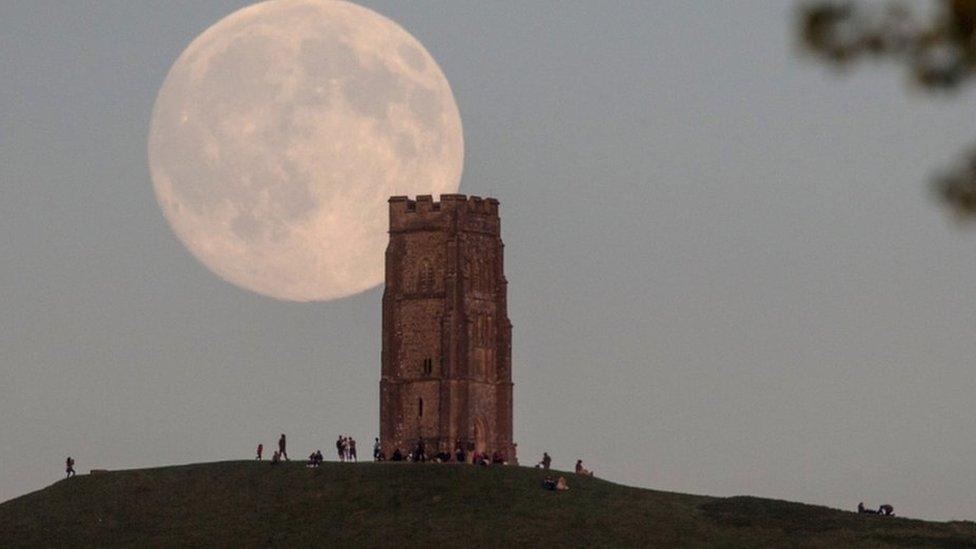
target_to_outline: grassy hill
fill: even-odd
[[[422,464],[325,464],[321,469],[307,469],[297,461],[273,467],[266,462],[237,461],[113,472],[69,479],[0,505],[0,547],[133,546],[324,546],[341,541],[345,546],[428,547],[539,546],[611,547],[698,546],[909,546],[976,547],[976,522],[945,523],[867,516],[815,506],[749,497],[715,498],[631,488],[600,480],[566,475],[572,490],[558,493],[540,489],[541,470],[513,467],[482,469],[469,466]]]

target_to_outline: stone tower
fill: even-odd
[[[498,200],[445,193],[437,203],[429,196],[418,196],[415,201],[399,196],[389,199],[390,229],[386,260],[386,284],[383,297],[382,374],[380,385],[380,438],[383,451],[389,457],[397,447],[406,455],[423,438],[428,456],[443,451],[452,453],[458,443],[465,449],[469,460],[474,451],[503,454],[510,463],[517,459],[512,438],[511,324],[507,315],[507,282],[504,276]]]

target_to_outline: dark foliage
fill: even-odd
[[[804,49],[823,61],[843,68],[862,58],[888,59],[906,66],[914,82],[923,89],[933,91],[955,90],[971,81],[976,73],[976,0],[940,0],[934,3],[934,10],[921,10],[922,3],[893,0],[882,2],[820,0],[803,4],[800,11],[799,32]],[[954,170],[937,179],[936,184],[939,198],[963,217],[976,218],[976,148],[964,155],[967,159],[962,169]]]

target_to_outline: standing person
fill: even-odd
[[[381,446],[378,436],[375,440],[373,448],[373,457],[374,461],[379,461],[379,457],[381,450]]]
[[[68,456],[66,460],[66,478],[70,478],[76,474],[73,466],[74,466],[75,462],[72,457]]]
[[[256,450],[256,460],[262,460],[263,448],[263,443],[259,443]]]
[[[356,445],[356,440],[349,436],[348,441],[349,458],[351,462],[352,461],[358,462],[357,456]]]
[[[545,451],[542,459],[540,463],[543,469],[545,470],[549,470],[550,468],[551,462],[551,458],[546,451]]]
[[[338,457],[341,462],[345,462],[343,437],[340,435],[336,442],[336,446]]]
[[[286,460],[289,460],[286,450],[286,436],[282,433],[279,439],[278,444],[280,457],[282,457]]]

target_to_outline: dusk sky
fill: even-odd
[[[557,469],[569,469],[580,458],[599,476],[625,485],[716,496],[745,494],[853,509],[858,504],[892,503],[900,516],[976,520],[976,429],[972,403],[976,388],[976,229],[957,224],[933,197],[928,181],[976,139],[975,88],[935,97],[912,89],[901,66],[868,62],[844,74],[804,57],[795,45],[794,2],[510,2],[362,1],[401,26],[425,46],[450,82],[464,127],[464,164],[459,193],[499,198],[514,339],[515,436],[522,465],[532,465],[548,450]],[[259,441],[269,448],[283,431],[296,455],[330,449],[338,434],[353,435],[365,449],[378,434],[381,286],[335,301],[302,303],[281,301],[239,288],[212,274],[175,236],[155,199],[146,153],[152,109],[169,68],[195,37],[246,1],[64,2],[12,0],[0,7],[0,502],[60,480],[66,455],[74,456],[79,472],[249,458]]]

